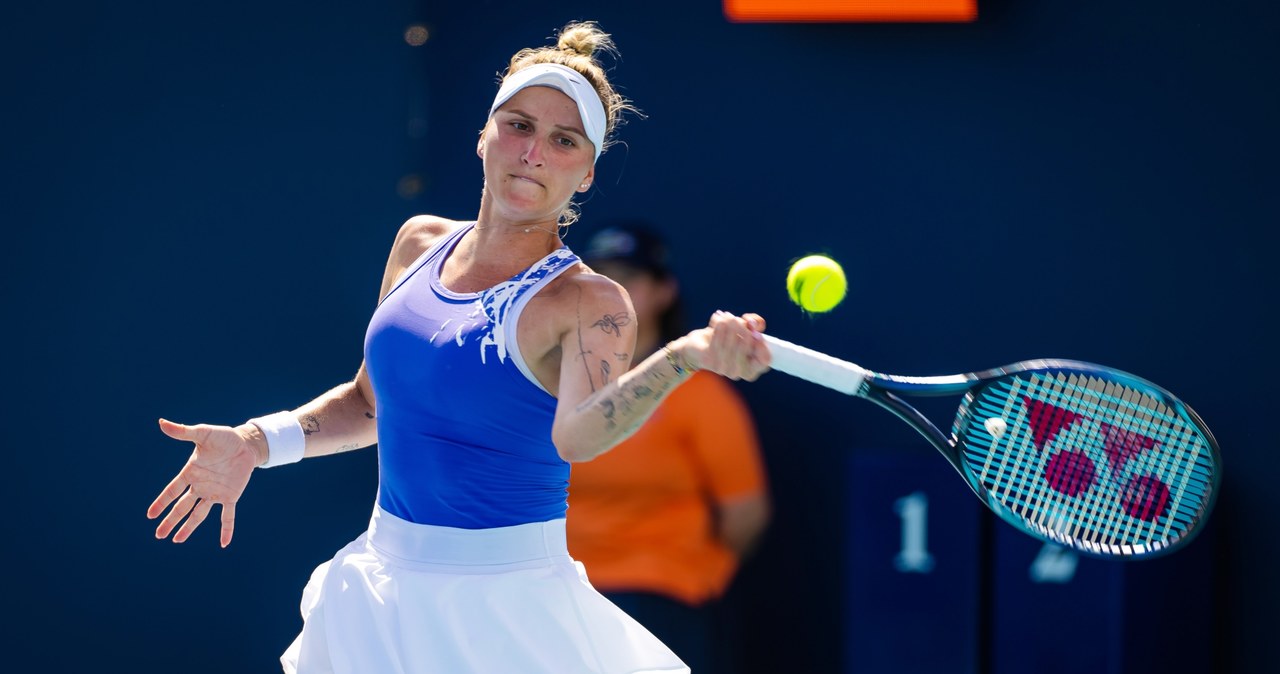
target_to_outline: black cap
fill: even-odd
[[[620,262],[645,270],[659,277],[666,277],[671,275],[669,250],[664,239],[651,228],[642,224],[621,224],[608,227],[595,233],[589,238],[579,255],[587,265],[605,262]]]

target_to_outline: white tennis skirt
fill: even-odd
[[[509,527],[475,530],[414,524],[376,507],[368,530],[315,570],[304,591],[301,606],[305,627],[280,659],[288,674],[635,674],[691,671],[677,656],[648,631],[591,587],[582,566],[567,554],[564,519]]]

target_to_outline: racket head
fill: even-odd
[[[978,382],[964,395],[951,435],[961,472],[981,498],[1005,520],[1029,534],[1099,557],[1141,558],[1166,554],[1188,543],[1203,526],[1216,500],[1221,474],[1220,450],[1209,429],[1191,408],[1164,389],[1137,376],[1095,364],[1066,360],[1026,361],[976,375]]]

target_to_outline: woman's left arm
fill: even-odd
[[[754,380],[769,368],[769,353],[760,333],[764,330],[764,320],[753,313],[741,317],[717,311],[706,326],[677,339],[633,367],[629,367],[635,343],[634,311],[624,289],[610,279],[594,274],[580,274],[569,280],[574,286],[561,310],[567,318],[560,339],[561,357],[557,409],[551,435],[561,458],[571,462],[590,460],[627,438],[649,417],[666,395],[698,369],[707,369],[732,379]]]

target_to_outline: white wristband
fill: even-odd
[[[304,457],[305,443],[305,435],[300,424],[292,412],[284,411],[248,420],[260,429],[266,439],[268,446],[268,460],[258,468],[269,468],[299,461]]]

